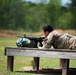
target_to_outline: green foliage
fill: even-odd
[[[0,28],[5,28],[3,29],[8,28],[9,20],[10,18],[9,14],[9,10],[11,6],[11,2],[13,1],[10,0],[0,0]]]
[[[47,6],[47,13],[48,17],[47,15],[48,19],[49,24],[50,23],[55,27],[56,24],[57,26],[57,21],[60,15],[61,11],[61,0],[50,0],[49,4]]]
[[[76,0],[71,0],[72,3],[70,5],[70,11],[72,12],[73,18],[71,22],[72,26],[72,30],[73,28],[76,29]]]
[[[73,28],[71,29],[75,29],[76,28],[75,23],[76,25],[76,13],[75,15],[76,11],[75,12],[76,8],[76,0],[71,0],[71,3],[66,6],[62,6],[61,1],[62,0],[49,0],[49,3],[48,0],[39,0],[39,3],[35,2],[37,3],[26,2],[26,0],[0,0],[0,29],[8,29],[15,30],[24,31],[22,30],[28,31],[32,30],[33,31],[39,31],[42,27],[45,24],[49,23],[55,28],[69,29]]]
[[[71,13],[69,12],[67,12],[61,16],[58,21],[58,26],[59,24],[58,28],[63,29],[70,29],[72,25],[71,26],[71,21],[73,17]]]

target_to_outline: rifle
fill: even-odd
[[[20,43],[22,43],[21,47],[26,47],[25,46],[25,45],[24,46],[25,40],[23,43],[23,40],[25,38],[31,40],[31,44],[28,45],[30,46],[26,46],[27,47],[32,47],[37,48],[38,42],[40,46],[42,46],[42,42],[44,39],[44,37],[39,37],[39,38],[28,36],[27,37],[24,33],[24,37],[22,37],[18,36],[21,38],[23,39],[20,41]],[[19,48],[18,42],[16,42],[16,44]]]

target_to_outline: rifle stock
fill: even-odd
[[[27,36],[24,34],[23,38],[22,36],[17,36],[20,38],[16,41],[16,45],[19,47],[30,47],[34,48],[32,47],[37,48],[38,42],[40,46],[42,46],[42,42],[44,39],[44,37],[38,37],[40,38],[35,37]],[[27,41],[31,41],[31,42],[28,46]]]

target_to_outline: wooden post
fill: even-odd
[[[7,56],[7,70],[9,71],[13,71],[13,67],[14,61],[14,56]]]
[[[39,59],[41,58],[37,57],[34,57],[33,69],[35,70],[39,70]]]
[[[60,59],[60,68],[62,68],[62,60],[64,59]]]
[[[69,59],[62,59],[62,75],[68,75],[69,67]]]
[[[38,69],[39,71],[39,65],[40,57],[34,57],[33,60],[33,69],[37,71]],[[36,41],[35,40],[34,48],[39,48],[37,46],[38,42]]]

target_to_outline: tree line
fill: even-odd
[[[76,13],[75,15],[76,11],[76,0],[71,0],[71,3],[69,3],[64,6],[62,5],[61,0],[49,0],[49,2],[46,1],[48,0],[40,0],[40,2],[38,3],[26,2],[26,0],[0,0],[0,30],[4,29],[13,30],[17,30],[21,31],[22,30],[29,31],[33,30],[31,31],[37,31],[41,30],[42,26],[46,24],[51,24],[54,28],[67,29],[76,29]]]

